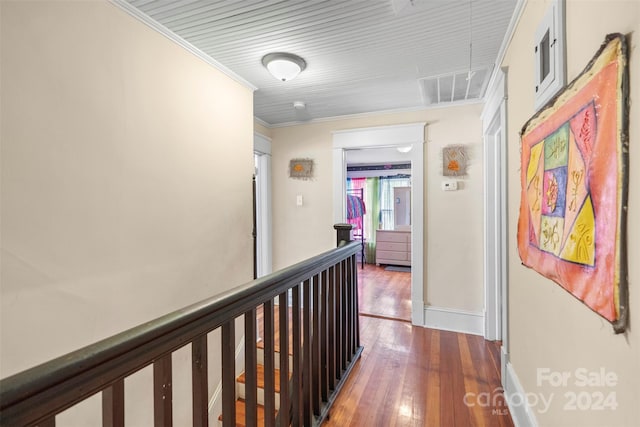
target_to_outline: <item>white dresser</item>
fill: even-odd
[[[386,264],[409,266],[411,265],[411,231],[381,230],[376,230],[376,261],[377,265]]]

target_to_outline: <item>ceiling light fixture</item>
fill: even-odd
[[[410,146],[401,146],[396,148],[398,152],[403,153],[407,153],[411,151],[412,149],[412,145],[408,145]]]
[[[302,71],[306,68],[306,63],[304,59],[296,55],[282,52],[276,52],[274,53],[269,53],[262,58],[262,63],[269,71],[273,76],[282,81],[288,81],[293,79]]]

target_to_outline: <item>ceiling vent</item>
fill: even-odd
[[[491,68],[481,68],[472,70],[440,75],[419,79],[421,93],[424,104],[428,106],[433,105],[481,99],[484,95],[491,73]]]

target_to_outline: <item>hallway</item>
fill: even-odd
[[[410,318],[410,273],[387,272],[381,267],[366,265],[364,270],[359,269],[361,343],[364,347],[363,354],[337,399],[325,426],[472,426],[514,426],[501,393],[499,348],[497,344],[485,341],[483,337],[416,327],[404,320]]]

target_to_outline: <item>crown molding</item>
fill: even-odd
[[[270,124],[256,116],[254,116],[254,121],[263,126],[267,128],[271,128],[274,126]]]
[[[504,59],[508,47],[515,33],[518,24],[522,16],[527,0],[517,0],[511,19],[496,58],[492,73],[487,85],[485,93],[485,98],[488,91],[493,89],[501,69],[501,65]]]

